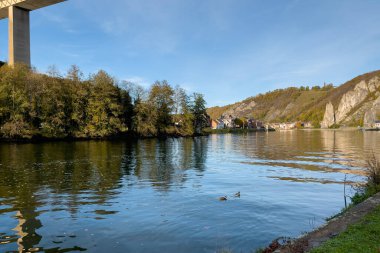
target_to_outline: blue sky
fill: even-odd
[[[338,85],[360,74],[374,70],[380,69],[380,0],[192,0],[116,0],[112,1],[96,0],[70,0],[60,4],[32,12],[31,19],[32,64],[41,72],[46,72],[50,65],[55,65],[63,74],[73,64],[78,65],[86,75],[102,68],[120,80],[131,80],[147,87],[156,80],[167,80],[174,85],[178,84],[190,91],[204,93],[209,106],[232,103],[257,94],[283,87],[322,84],[327,81]],[[0,20],[0,59],[7,59],[7,20]]]

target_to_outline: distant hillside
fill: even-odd
[[[379,90],[380,81],[373,91],[363,92],[361,99],[351,101],[347,106],[340,104],[344,95],[351,91],[355,90],[357,85],[363,81],[367,84],[380,79],[380,70],[361,75],[349,81],[338,87],[334,87],[331,85],[308,87],[299,87],[301,88],[292,87],[284,89],[280,89],[248,98],[243,101],[221,107],[212,107],[208,109],[209,116],[214,119],[218,118],[222,115],[231,115],[235,117],[251,117],[268,122],[306,121],[312,122],[315,127],[319,126],[324,117],[326,105],[331,102],[333,108],[346,108],[345,114],[339,113],[344,116],[339,123],[343,122],[354,125],[358,124],[362,126],[365,110],[357,115],[360,110],[361,105],[374,100],[380,95]],[[346,120],[350,116],[355,114],[356,117]],[[350,107],[350,112],[348,112],[346,107]]]

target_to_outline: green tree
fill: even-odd
[[[88,137],[102,137],[114,135],[118,133],[125,132],[127,129],[122,119],[123,112],[122,111],[122,107],[119,102],[121,100],[119,91],[115,84],[115,80],[104,71],[102,70],[90,77],[90,92],[87,109],[87,123],[85,127],[85,132]]]
[[[200,134],[202,131],[202,129],[209,126],[210,119],[209,118],[206,111],[206,102],[204,98],[203,94],[198,93],[194,93],[193,96],[193,103],[192,108],[191,110],[194,118],[193,121],[194,129],[195,133]]]
[[[86,137],[85,130],[87,123],[87,112],[86,108],[88,107],[90,94],[90,84],[88,81],[84,81],[83,74],[79,67],[73,64],[66,74],[65,86],[66,85],[69,87],[71,96],[71,114],[69,126],[69,132],[71,136],[76,137]]]
[[[139,101],[135,104],[134,111],[133,123],[132,125],[134,132],[136,132],[139,136],[148,137],[152,137],[156,136],[158,132],[156,126],[157,116],[158,118],[157,112],[153,106],[153,105],[147,102],[143,101]]]
[[[64,85],[63,79],[49,76],[43,76],[42,82],[45,84],[43,88],[43,95],[41,100],[40,131],[42,136],[47,137],[64,137],[68,136],[68,127],[70,123],[70,119],[72,111],[71,100],[72,99],[71,92],[67,85]]]
[[[17,138],[21,137],[30,138],[34,135],[34,130],[32,126],[28,121],[30,106],[28,94],[28,83],[27,81],[32,72],[27,66],[18,64],[13,67],[3,66],[0,73],[0,85],[1,107],[0,112],[2,124],[2,136],[9,138]]]
[[[165,81],[160,82],[156,81],[152,86],[150,90],[148,101],[157,116],[155,120],[155,124],[157,131],[159,135],[167,133],[168,129],[172,124],[172,115],[174,102],[173,98],[174,92],[172,87]]]

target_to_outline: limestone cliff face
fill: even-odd
[[[365,113],[364,120],[364,127],[370,127],[368,128],[374,127],[374,124],[377,119],[377,118],[380,113],[380,93],[378,93],[377,96],[377,98],[373,103],[370,109]]]
[[[380,86],[380,77],[374,77],[367,82],[363,80],[356,84],[354,88],[343,95],[339,103],[337,110],[336,109],[335,113],[331,103],[326,105],[326,109],[323,121],[321,123],[321,127],[325,128],[329,127],[335,123],[338,124],[345,123],[350,121],[354,118],[363,118],[363,114],[367,111],[366,115],[364,118],[364,123],[369,122],[374,122],[374,118],[372,109],[368,112],[368,107],[375,107],[375,101],[373,106],[369,106],[369,102],[368,101],[376,97],[376,91],[378,91]],[[379,105],[380,107],[380,100]]]
[[[231,115],[231,116],[236,117],[242,117],[242,115],[244,115],[248,112],[252,110],[253,110],[256,105],[256,101],[252,101],[248,103],[241,103],[234,107],[224,112],[222,115],[227,117]]]
[[[335,124],[336,123],[336,119],[333,105],[330,101],[326,106],[326,108],[323,120],[321,123],[321,128],[328,128]]]
[[[369,94],[375,92],[378,88],[380,85],[380,81],[378,77],[375,77],[368,82],[362,81],[357,84],[353,90],[349,91],[345,94],[343,96],[338,107],[336,114],[336,122],[342,122],[354,108],[358,106],[363,102],[364,102]]]
[[[265,122],[292,122],[299,121],[310,122],[315,126],[320,124],[324,127],[329,127],[334,124],[350,126],[358,126],[366,122],[373,122],[375,116],[379,119],[380,114],[374,115],[377,109],[371,110],[375,107],[374,102],[380,95],[380,69],[360,75],[352,79],[337,87],[330,87],[326,86],[309,89],[292,87],[276,90],[250,97],[242,101],[227,105],[208,108],[207,111],[213,119],[217,119],[222,116],[245,117],[258,119]],[[365,122],[362,121],[367,114]]]
[[[356,85],[354,89],[344,94],[339,104],[336,114],[336,122],[340,122],[344,120],[351,111],[354,108],[359,104],[365,100],[369,92],[367,85],[365,81],[362,81]]]

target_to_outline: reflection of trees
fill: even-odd
[[[36,234],[36,230],[42,227],[41,221],[35,217],[39,215],[33,210],[23,210],[22,212],[20,211],[17,212],[16,216],[19,222],[17,226],[12,230],[16,231],[19,237],[17,241],[18,247],[18,252],[25,252],[25,250],[32,248],[40,243],[42,236],[37,233]]]
[[[207,138],[185,138],[161,140],[157,139],[141,140],[136,143],[135,150],[130,152],[131,155],[124,156],[124,167],[133,166],[134,171],[133,175],[144,181],[148,180],[155,188],[163,190],[168,190],[172,184],[180,184],[186,181],[185,171],[193,168],[200,171],[204,170],[204,166],[207,156]],[[128,169],[124,168],[124,172]]]
[[[207,155],[208,139],[204,137],[201,137],[193,139],[194,147],[193,155],[194,165],[193,165],[195,169],[201,172],[203,172],[205,169],[205,164],[207,159]]]
[[[12,207],[2,210],[0,208],[0,213],[14,211],[19,224],[14,229],[19,237],[18,242],[20,251],[24,249],[32,248],[39,244],[42,238],[36,231],[44,225],[38,218],[40,214],[39,207],[50,205],[53,209],[69,211],[72,217],[76,218],[78,209],[81,205],[106,204],[119,193],[118,189],[123,186],[123,176],[132,183],[137,180],[148,181],[157,190],[167,190],[173,185],[183,184],[186,179],[186,172],[189,168],[204,172],[207,155],[207,138],[199,137],[161,140],[157,139],[151,139],[126,142],[87,142],[28,144],[6,144],[0,145],[0,197],[3,203]]]
[[[121,156],[120,144],[115,144],[107,142],[78,142],[76,143],[57,143],[10,145],[0,145],[0,170],[1,174],[0,181],[0,198],[4,198],[4,204],[11,206],[8,210],[0,210],[0,212],[6,212],[15,211],[18,224],[14,229],[19,237],[17,241],[20,251],[31,248],[39,243],[42,237],[35,231],[43,226],[38,218],[40,214],[39,207],[46,205],[46,201],[51,201],[50,205],[66,209],[75,217],[79,204],[104,204],[114,195],[114,189],[120,187],[118,183],[122,175],[120,170]],[[83,198],[84,194],[89,194],[91,197]]]

